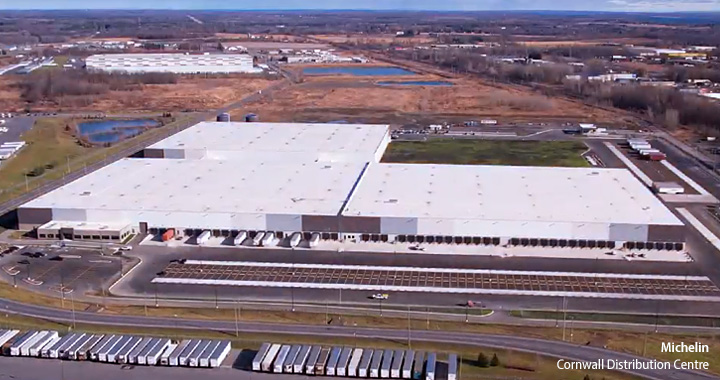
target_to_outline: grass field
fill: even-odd
[[[596,321],[611,322],[632,323],[665,326],[687,326],[710,327],[720,327],[720,317],[681,316],[679,315],[660,315],[646,314],[642,315],[632,314],[591,313],[566,312],[565,318],[581,321]],[[510,311],[511,315],[521,318],[540,319],[549,319],[554,320],[563,318],[563,313],[550,311],[520,310]]]
[[[38,187],[49,181],[61,178],[69,171],[81,170],[86,166],[104,159],[109,155],[133,145],[140,141],[144,141],[186,122],[192,116],[180,115],[175,120],[163,126],[149,130],[139,135],[112,145],[106,148],[102,147],[85,147],[78,144],[71,132],[74,122],[68,119],[54,118],[44,118],[36,120],[34,126],[22,136],[22,140],[27,141],[27,146],[0,168],[0,202],[6,201],[27,191]],[[39,167],[44,168],[44,173],[36,177],[27,177],[27,187],[25,173]]]
[[[404,163],[470,164],[532,166],[586,167],[588,163],[580,156],[587,148],[583,143],[574,141],[519,141],[464,139],[431,139],[427,141],[395,141],[390,144],[382,160],[383,162]]]
[[[32,129],[23,135],[23,139],[28,144],[15,157],[3,164],[0,170],[0,190],[0,199],[7,199],[4,194],[16,185],[25,183],[25,174],[35,168],[41,167],[48,172],[54,171],[67,172],[67,162],[76,158],[101,149],[92,147],[84,147],[78,144],[68,129],[74,128],[71,121],[58,118],[37,119]],[[31,176],[28,180],[34,180]]]
[[[567,380],[581,380],[587,373],[593,379],[620,380],[639,379],[633,376],[607,371],[580,371],[560,370],[556,369],[556,359],[527,353],[489,348],[459,345],[439,344],[401,340],[371,340],[359,338],[326,337],[308,336],[292,336],[269,334],[249,334],[206,330],[164,329],[137,327],[102,326],[78,324],[73,327],[68,324],[33,318],[22,318],[4,314],[0,319],[0,328],[37,329],[52,329],[64,333],[71,331],[95,333],[110,333],[165,337],[177,340],[192,338],[224,339],[232,341],[234,349],[256,350],[262,342],[281,342],[289,344],[309,344],[336,345],[379,348],[384,349],[404,349],[410,347],[417,350],[440,352],[439,360],[446,360],[444,353],[456,352],[461,360],[459,374],[462,379],[485,379],[489,378],[502,379]],[[500,366],[483,368],[478,365],[478,357],[481,352],[489,359],[496,353],[500,362]]]

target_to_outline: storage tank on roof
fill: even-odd
[[[219,113],[216,119],[217,122],[230,122],[230,117],[229,113]]]

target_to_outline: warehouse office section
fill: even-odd
[[[206,230],[217,236],[234,236],[243,230],[251,237],[260,232],[274,232],[279,239],[298,232],[306,240],[315,233],[327,240],[566,247],[683,249],[685,226],[640,182],[626,169],[526,167],[471,165],[389,164],[379,162],[390,140],[388,125],[371,125],[204,122],[149,147],[144,158],[125,158],[23,205],[18,211],[21,228],[35,228],[52,221],[56,225],[80,223],[132,226],[142,232],[159,233],[171,227],[193,237]]]

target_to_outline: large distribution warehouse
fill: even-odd
[[[600,247],[613,247],[631,242],[632,246],[675,249],[684,242],[684,224],[626,169],[568,168],[414,164],[391,164],[379,162],[390,140],[388,125],[237,123],[204,122],[148,147],[141,158],[123,159],[23,205],[17,210],[21,228],[38,228],[39,237],[114,240],[130,231],[155,232],[173,228],[193,234],[206,230],[222,236],[269,231],[282,238],[299,231],[307,238],[315,232],[324,239],[483,244]],[[97,232],[99,228],[120,232]]]
[[[166,72],[182,74],[213,73],[255,73],[262,72],[262,69],[254,67],[252,56],[244,54],[209,54],[199,55],[195,54],[160,53],[156,54],[102,54],[89,56],[86,60],[86,69],[113,72],[141,73],[146,72]]]

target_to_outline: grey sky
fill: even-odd
[[[391,9],[424,10],[591,10],[656,12],[665,11],[720,11],[720,0],[550,0],[366,0],[360,1],[338,0],[157,0],[149,2],[145,0],[107,0],[99,1],[77,0],[30,0],[22,1],[0,0],[0,9],[85,9],[89,8],[106,9],[219,9],[367,9],[387,10]]]

